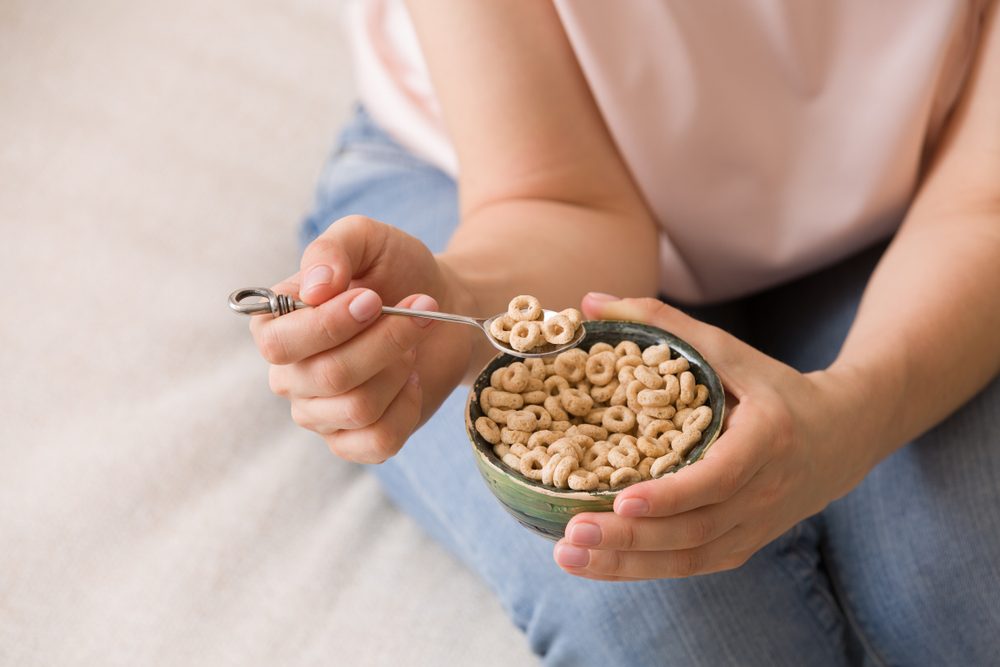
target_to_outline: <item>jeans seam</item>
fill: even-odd
[[[840,603],[838,606],[852,632],[853,632],[866,656],[870,660],[878,667],[888,667],[888,663],[875,647],[861,626],[853,612],[847,604]],[[833,572],[828,572],[831,587],[838,600],[845,602],[847,598],[845,589]],[[824,556],[826,554],[821,550]]]

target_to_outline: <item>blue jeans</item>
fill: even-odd
[[[370,468],[392,499],[486,582],[546,665],[584,666],[707,665],[988,665],[1000,660],[1000,400],[1000,381],[996,381],[942,424],[878,465],[857,489],[771,543],[738,570],[686,579],[622,583],[595,582],[566,575],[551,559],[552,544],[522,528],[490,494],[473,464],[462,415],[467,388],[459,388],[393,460]],[[359,212],[396,226],[421,239],[434,251],[442,250],[458,221],[455,183],[447,175],[405,152],[360,110],[342,133],[340,144],[321,175],[315,211],[302,227],[306,243],[339,217]],[[766,352],[804,371],[825,367],[833,360],[853,319],[859,296],[882,250],[881,246],[796,282],[720,306],[688,309],[692,314],[727,329]]]

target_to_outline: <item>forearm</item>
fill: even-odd
[[[587,291],[602,291],[614,294],[656,295],[658,252],[656,227],[643,210],[600,208],[552,201],[515,199],[497,202],[477,209],[463,221],[448,248],[438,258],[464,292],[462,307],[468,312],[483,316],[503,311],[511,297],[518,293],[529,293],[538,297],[545,308],[577,307]],[[469,371],[477,371],[493,350],[484,339],[477,341]]]

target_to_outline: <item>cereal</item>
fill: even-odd
[[[489,325],[489,333],[496,340],[520,352],[529,352],[546,345],[563,345],[571,342],[576,338],[583,320],[582,314],[576,309],[567,309],[546,318],[538,299],[530,295],[518,295],[509,302],[506,313],[493,318]],[[529,373],[538,379],[544,379],[546,374],[545,364],[537,359],[538,364],[529,366]],[[614,349],[608,344],[607,350]],[[502,388],[494,385],[498,389]]]
[[[583,322],[583,318],[582,314],[578,309],[572,308],[568,308],[559,312],[559,314],[569,319],[569,320],[576,328]]]
[[[541,318],[542,310],[539,301],[535,297],[528,295],[520,295],[513,298],[509,303],[507,312],[507,316],[515,322],[537,320]]]
[[[496,339],[504,343],[509,343],[511,329],[514,323],[507,315],[495,318],[490,324],[490,334]]]
[[[629,340],[614,346],[597,342],[586,351],[577,347],[546,359],[535,358],[514,362],[491,373],[489,385],[481,391],[477,401],[485,415],[475,419],[474,430],[493,447],[494,455],[524,477],[557,488],[588,492],[620,488],[644,480],[658,478],[677,468],[701,440],[713,417],[708,386],[698,383],[685,357],[672,358],[670,347],[661,344],[643,349]],[[517,319],[509,312],[511,338],[519,342],[523,330],[541,326],[539,320]],[[525,318],[533,312],[533,302],[524,299],[515,308]],[[572,324],[575,319],[564,312],[565,319]]]
[[[509,338],[509,344],[513,349],[523,352],[527,351],[539,346],[544,339],[541,328],[538,322],[532,321],[519,321],[514,324],[510,331]]]
[[[545,341],[551,344],[560,345],[570,342],[575,336],[576,327],[570,322],[568,318],[562,315],[556,315],[544,321],[541,325],[541,330]]]

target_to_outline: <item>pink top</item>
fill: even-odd
[[[936,139],[958,95],[974,52],[985,4],[983,0],[849,0],[633,1],[555,0],[563,24],[605,120],[660,227],[660,288],[669,297],[694,303],[727,299],[786,281],[844,257],[893,232],[915,193],[925,155]],[[405,146],[454,175],[457,166],[413,29],[401,0],[366,0],[348,9],[360,95],[373,116]]]

